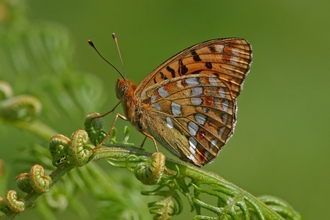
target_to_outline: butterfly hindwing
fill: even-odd
[[[182,159],[188,161],[193,161],[193,163],[200,166],[212,161],[218,154],[221,148],[226,142],[231,135],[235,125],[235,119],[236,105],[235,100],[232,99],[230,91],[220,79],[213,75],[199,74],[183,76],[164,81],[146,89],[144,95],[150,97],[151,104],[144,111],[149,121],[149,133],[159,141],[167,148]]]

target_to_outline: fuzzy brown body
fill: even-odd
[[[123,98],[116,97],[120,99],[121,99],[121,103],[126,117],[130,122],[133,125],[141,132],[145,132],[149,134],[148,129],[147,130],[149,120],[147,120],[147,115],[143,113],[143,110],[147,109],[150,105],[151,104],[145,104],[140,102],[138,98],[134,97],[134,93],[138,85],[134,83],[130,80],[126,80],[119,78],[117,82],[117,91],[123,91],[124,93],[120,92],[120,94],[125,94],[121,97]]]

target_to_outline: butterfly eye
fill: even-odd
[[[118,99],[121,99],[125,94],[130,86],[130,82],[127,80],[121,79],[123,78],[118,78],[116,86],[116,95]]]

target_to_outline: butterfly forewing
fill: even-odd
[[[200,73],[202,70],[206,74],[211,73],[216,75],[230,86],[233,95],[236,99],[241,89],[241,86],[250,68],[252,57],[252,49],[249,43],[245,39],[237,38],[226,38],[222,39],[216,39],[207,41],[197,44],[182,51],[172,57],[157,68],[143,80],[143,81],[135,91],[137,97],[146,88],[164,80],[182,76],[183,75]]]
[[[223,145],[228,141],[234,130],[236,122],[236,99],[240,92],[245,78],[249,70],[252,57],[252,49],[246,40],[237,38],[228,38],[226,39],[216,39],[200,43],[184,50],[166,61],[145,78],[136,89],[134,93],[135,100],[139,100],[138,110],[144,114],[140,119],[140,130],[149,134],[173,153],[181,159],[199,166],[205,165],[216,158]]]

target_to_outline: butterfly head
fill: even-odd
[[[118,78],[116,86],[116,95],[118,99],[122,99],[125,96],[132,96],[137,86],[137,85],[130,80],[121,78]],[[128,94],[129,93],[131,94]]]
[[[130,82],[124,79],[120,78],[118,78],[116,86],[116,95],[118,99],[121,99],[125,94],[130,86]]]

